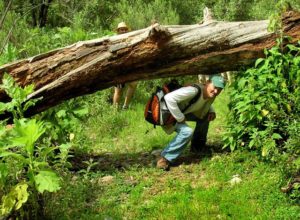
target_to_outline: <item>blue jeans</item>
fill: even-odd
[[[207,119],[200,119],[198,118],[194,115],[190,113],[185,116],[187,121],[195,121],[196,123],[195,131],[193,133],[193,129],[189,127],[186,123],[176,123],[175,131],[178,133],[164,149],[161,154],[166,159],[171,162],[177,158],[182,152],[189,142],[190,140],[191,142],[191,147],[195,150],[199,151],[203,146],[204,148],[207,138],[207,134],[209,126],[209,123]]]

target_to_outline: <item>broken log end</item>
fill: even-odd
[[[148,37],[152,40],[158,42],[164,42],[171,38],[171,34],[167,28],[157,23],[155,23],[155,24],[151,26]]]

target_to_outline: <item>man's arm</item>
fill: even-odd
[[[209,109],[208,115],[207,118],[208,121],[212,121],[216,118],[216,114],[214,109],[212,105],[211,105]]]
[[[185,117],[179,107],[179,103],[189,100],[191,100],[196,95],[198,91],[195,87],[191,86],[187,86],[189,87],[183,87],[179,89],[167,94],[164,98],[168,108],[170,112],[177,121],[178,122],[183,122],[185,121]]]

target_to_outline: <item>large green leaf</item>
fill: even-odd
[[[45,171],[40,171],[34,178],[36,184],[37,190],[41,193],[43,193],[45,190],[50,192],[54,192],[60,189],[60,184],[59,186],[60,181],[59,177],[53,171],[47,170],[43,170]]]
[[[26,150],[29,155],[33,155],[34,144],[38,139],[45,131],[45,129],[42,122],[38,122],[34,119],[28,120],[22,119],[20,120],[16,120],[15,122],[15,126],[13,130],[14,131],[14,135],[12,139],[11,138],[12,143],[16,146],[24,146]]]
[[[27,191],[28,186],[27,183],[19,183],[15,188],[16,197],[17,201],[15,207],[16,211],[17,210],[27,201],[29,195]]]
[[[262,58],[258,58],[260,59],[257,59],[255,63],[255,67],[259,67],[257,66],[265,60],[266,59]]]

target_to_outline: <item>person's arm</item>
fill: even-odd
[[[216,118],[216,114],[214,109],[212,105],[211,105],[209,109],[208,115],[207,118],[208,121],[212,121]]]
[[[167,106],[170,112],[177,121],[178,122],[183,122],[185,121],[185,117],[179,107],[179,103],[183,102],[187,100],[191,100],[197,93],[198,92],[196,88],[191,86],[187,86],[189,87],[183,87],[170,93],[166,94],[164,98]]]

